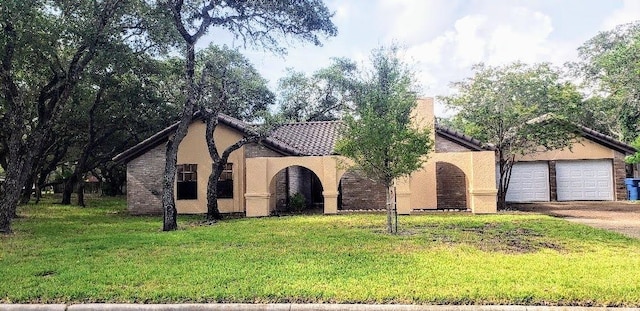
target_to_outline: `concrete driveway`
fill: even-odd
[[[511,204],[511,207],[516,210],[541,213],[563,218],[569,221],[585,224],[593,227],[605,229],[621,233],[627,236],[635,238],[640,238],[640,203],[635,203],[627,201],[613,202],[602,202],[559,202],[527,203]]]

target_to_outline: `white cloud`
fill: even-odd
[[[416,42],[425,37],[432,37],[440,31],[452,17],[458,5],[458,1],[451,0],[447,1],[402,0],[380,0],[378,8],[380,17],[375,22],[384,23],[387,25],[387,33],[384,40],[397,40],[411,44]]]
[[[501,65],[516,61],[520,61],[528,63],[550,61],[559,64],[565,62],[575,49],[573,45],[554,42],[550,38],[554,30],[551,17],[541,12],[517,6],[506,7],[502,6],[493,10],[485,10],[462,16],[454,20],[449,28],[438,36],[418,43],[408,48],[408,54],[419,62],[418,78],[422,84],[428,88],[428,93],[432,95],[445,95],[451,92],[449,86],[450,82],[462,80],[471,73],[471,66],[480,62],[484,62],[490,65]],[[442,107],[437,107],[437,115],[448,115]]]
[[[623,6],[620,8],[612,12],[609,16],[605,18],[602,26],[602,30],[609,30],[613,28],[618,25],[628,23],[635,21],[640,20],[640,1],[636,0],[623,0]]]
[[[495,26],[490,36],[490,43],[488,47],[488,58],[487,63],[495,65],[503,64],[515,61],[519,61],[530,63],[548,59],[551,54],[551,48],[548,39],[553,29],[550,17],[539,12],[533,12],[527,9],[521,7],[513,9],[512,14],[506,23],[501,23]]]
[[[487,17],[482,15],[469,15],[460,19],[455,22],[455,35],[448,34],[448,36],[454,40],[455,48],[454,61],[458,67],[468,67],[474,64],[482,61],[485,56],[486,38],[485,39],[481,33],[481,29],[487,24]]]

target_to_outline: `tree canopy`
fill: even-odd
[[[640,20],[633,23],[621,25],[611,30],[601,32],[587,41],[578,49],[579,55],[579,60],[571,65],[576,75],[583,79],[585,88],[590,94],[586,109],[590,117],[589,121],[604,132],[612,135],[623,141],[630,142],[640,135]]]
[[[0,233],[11,232],[10,222],[15,212],[21,191],[26,185],[39,157],[47,146],[54,128],[68,109],[70,99],[90,65],[97,65],[95,60],[103,56],[108,56],[110,51],[127,49],[135,53],[143,54],[160,52],[167,42],[154,41],[169,38],[149,29],[151,19],[161,21],[162,14],[157,15],[152,6],[143,1],[122,1],[110,0],[97,2],[77,1],[29,1],[9,0],[3,2],[0,8],[0,36],[1,52],[0,80],[2,87],[0,91],[0,121],[3,125],[0,136],[2,140],[0,154],[3,158],[2,163],[6,171],[6,180],[0,191]],[[106,69],[110,64],[101,63]]]
[[[318,70],[309,76],[304,73],[289,69],[286,76],[280,79],[278,83],[280,114],[287,120],[295,122],[335,120],[353,109],[353,94],[358,89],[356,76],[358,68],[354,62],[345,58],[335,58],[330,66]]]

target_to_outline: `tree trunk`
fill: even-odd
[[[177,210],[175,204],[174,187],[176,175],[176,171],[178,147],[186,135],[193,116],[196,98],[196,86],[194,81],[195,71],[195,41],[191,42],[187,42],[185,67],[186,77],[186,101],[182,111],[180,121],[174,134],[169,140],[167,144],[165,168],[163,180],[163,193],[162,197],[163,211],[163,231],[171,231],[177,229]]]
[[[507,208],[506,197],[510,181],[512,169],[514,162],[514,155],[508,155],[506,159],[502,152],[498,151],[499,163],[499,169],[498,192],[497,205],[498,209],[503,210]]]
[[[79,178],[77,188],[77,205],[82,207],[86,207],[85,201],[84,198],[84,191],[85,185],[84,180],[83,178]]]
[[[77,182],[77,176],[73,173],[65,182],[63,191],[61,204],[64,205],[71,205],[71,198],[74,191],[74,188]]]
[[[219,163],[214,163],[214,169],[210,175],[208,179],[207,196],[207,211],[206,220],[212,222],[223,219],[220,212],[218,207],[217,196],[217,184],[225,164]]]
[[[182,138],[178,137],[181,126],[183,122],[181,122],[173,137],[177,141],[171,140],[167,143],[166,160],[163,181],[162,206],[163,206],[163,231],[172,231],[177,229],[177,210],[175,205],[174,190],[174,186],[176,175],[177,153],[179,144],[183,137],[186,136],[186,125],[182,137]]]
[[[23,189],[21,194],[20,203],[21,204],[25,204],[29,203],[30,200],[32,195],[33,189],[33,184],[31,183],[27,183]],[[28,178],[28,180],[31,180],[31,178]]]
[[[23,142],[21,133],[17,131],[12,132],[8,141],[9,150],[9,154],[4,186],[4,192],[0,193],[0,234],[8,234],[12,233],[11,226],[11,219],[15,217],[17,212],[17,208],[22,190],[30,174],[30,168],[32,168],[34,159],[39,151],[39,147],[23,148],[23,146],[41,146],[46,134],[45,130],[46,126],[36,127],[30,137],[27,138],[27,142]],[[14,125],[18,123],[14,118],[17,116],[12,116],[9,121],[15,126],[11,127],[15,129],[18,128]]]
[[[40,186],[44,183],[37,182],[35,185],[35,204],[39,204],[40,201],[42,197],[42,186]]]
[[[386,199],[387,221],[386,220],[387,228],[387,232],[391,234],[397,234],[397,210],[395,207],[396,202],[395,198],[395,194],[392,186],[388,185],[386,188]]]

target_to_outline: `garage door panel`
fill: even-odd
[[[612,162],[605,159],[603,160],[560,161],[556,162],[557,197],[559,201],[580,200],[613,200],[613,185]]]
[[[544,201],[549,201],[549,177],[548,164],[545,162],[522,162],[514,164],[508,191],[507,190],[506,200],[510,202],[521,202]]]

